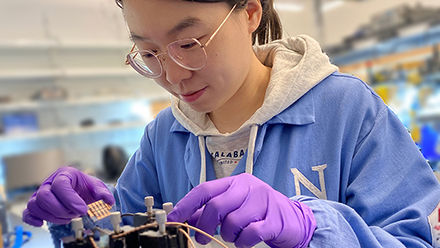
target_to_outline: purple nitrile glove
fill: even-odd
[[[38,227],[43,225],[43,220],[51,222],[55,224],[67,224],[73,219],[87,214],[87,205],[101,199],[111,206],[115,203],[115,199],[103,182],[76,169],[71,167],[61,167],[47,179],[31,197],[23,214],[22,218],[25,223]]]
[[[203,183],[194,188],[183,198],[177,204],[167,218],[170,222],[176,221],[181,222],[188,220],[189,224],[213,235],[217,226],[221,224],[221,236],[227,242],[234,242],[237,247],[251,247],[263,241],[271,247],[305,247],[309,244],[316,226],[316,222],[312,210],[306,205],[300,202],[291,200],[251,174],[244,173],[236,176],[228,177]],[[196,232],[196,241],[202,244],[210,243],[210,239]]]

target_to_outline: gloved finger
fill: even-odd
[[[276,239],[275,247],[294,247],[300,242],[304,234],[302,228],[297,228],[298,224],[298,213],[294,211],[289,211],[291,204],[290,199],[276,198],[272,198],[268,207],[267,216],[264,220],[250,223],[250,224],[242,229],[235,242],[236,247],[248,247],[253,246],[262,241],[264,241],[269,244]]]
[[[31,198],[27,205],[27,208],[30,214],[34,216],[39,216],[36,218],[40,218],[47,221],[51,222],[55,224],[67,224],[71,222],[71,218],[60,218],[53,215],[49,212],[41,208],[37,203],[35,199],[36,198]]]
[[[204,208],[203,206],[202,208],[198,209],[187,221],[189,225],[194,226],[196,226],[197,222],[199,219],[202,212]]]
[[[272,235],[272,234],[271,230],[266,229],[264,229],[268,227],[266,219],[262,221],[254,222],[243,228],[240,234],[235,241],[235,246],[239,248],[250,247],[252,247],[261,242],[266,240],[270,240],[276,238],[276,236]],[[286,246],[280,246],[283,247],[288,247]]]
[[[223,239],[227,242],[235,242],[238,236],[241,232],[243,228],[247,226],[251,223],[261,221],[266,217],[267,213],[267,204],[266,206],[267,198],[265,195],[259,195],[255,191],[253,195],[249,195],[240,207],[235,210],[230,212],[223,220],[221,224],[221,235]]]
[[[217,227],[223,220],[228,214],[237,209],[247,200],[249,192],[249,188],[239,187],[231,187],[223,193],[217,196],[212,198],[209,202],[207,202],[203,211],[196,225],[196,227],[206,232],[211,235],[214,234]],[[202,244],[208,244],[211,240],[207,237],[199,233],[195,234],[196,241]],[[251,208],[247,208],[247,211],[253,211],[254,206]],[[243,225],[247,225],[249,223],[242,223]]]
[[[102,200],[106,203],[112,206],[113,205],[115,204],[115,200],[113,195],[110,191],[105,185],[104,183],[97,179],[90,176],[91,182],[89,182],[91,186],[90,191],[91,197],[92,195],[93,201],[91,202],[87,202],[87,204],[100,200]]]
[[[43,224],[43,220],[32,215],[27,208],[23,211],[22,218],[23,222],[36,227],[41,227]]]
[[[51,190],[60,201],[65,206],[72,211],[72,212],[81,216],[86,214],[88,209],[85,202],[72,187],[71,183],[71,179],[65,175],[60,174],[53,179]]]
[[[229,176],[225,178],[223,178],[207,182],[201,184],[192,189],[189,193],[178,202],[174,208],[173,211],[168,214],[168,220],[174,222],[183,222],[189,219],[197,210],[203,206],[210,200],[214,197],[222,193],[228,189],[232,180]]]
[[[276,239],[270,238],[265,239],[266,243],[271,246],[280,247],[296,246],[300,247],[305,246],[301,243],[306,235],[306,228],[303,224],[304,215],[308,210],[312,211],[307,207],[303,208],[305,204],[298,202],[293,202],[289,199],[279,199],[285,201],[293,208],[298,208],[302,210],[298,211],[293,211],[285,212],[283,211],[289,208],[284,208],[282,213],[280,208],[280,214],[276,216],[272,215],[272,219],[266,223],[267,228],[272,228]],[[311,232],[310,235],[313,235],[314,228],[311,228]],[[279,200],[279,205],[283,204]],[[302,212],[304,208],[305,212]]]
[[[48,212],[52,213],[55,217],[70,219],[77,217],[78,217],[78,214],[73,213],[73,212],[65,207],[58,199],[53,193],[50,189],[51,189],[51,185],[47,184],[40,186],[40,187],[35,197],[36,202],[40,207]]]

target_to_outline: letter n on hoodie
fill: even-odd
[[[321,165],[312,167],[313,172],[314,171],[318,171],[320,186],[321,190],[320,190],[314,185],[296,168],[292,168],[291,171],[292,172],[294,176],[296,195],[301,195],[300,183],[304,185],[311,192],[317,197],[320,199],[322,199],[326,200],[327,198],[325,184],[324,174],[324,170],[327,166],[327,164],[323,164],[325,165]]]

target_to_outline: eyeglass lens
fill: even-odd
[[[133,62],[135,62],[138,67],[143,70],[148,75],[159,75],[161,72],[161,67],[160,62],[159,62],[157,57],[152,53],[148,51],[138,51],[140,52],[134,54],[133,58]]]
[[[169,44],[167,48],[168,55],[173,59],[173,61],[182,67],[189,70],[198,70],[204,67],[206,63],[206,53],[200,42],[195,39],[182,39]],[[143,50],[135,52],[129,54],[129,58],[131,62],[135,64],[136,70],[143,75],[150,77],[160,76],[162,72],[162,68],[161,63],[159,56],[163,56],[161,54],[158,56],[155,54],[147,50]]]
[[[206,61],[206,55],[205,51],[200,43],[195,39],[183,39],[185,40],[180,40],[172,43],[168,45],[168,53],[176,63],[185,68],[191,70],[196,70],[200,69],[205,65]]]

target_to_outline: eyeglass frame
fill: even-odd
[[[219,26],[204,44],[202,45],[200,41],[195,38],[186,38],[177,40],[172,42],[167,45],[167,48],[171,44],[184,40],[193,40],[200,46],[203,51],[205,55],[205,63],[199,68],[195,69],[189,68],[191,67],[186,67],[177,61],[168,53],[168,49],[164,52],[157,54],[149,50],[135,50],[136,44],[133,45],[130,51],[126,56],[125,65],[129,65],[140,74],[146,77],[151,78],[156,78],[160,77],[163,73],[163,66],[162,62],[165,59],[160,59],[159,56],[167,55],[177,64],[183,68],[188,70],[195,71],[199,70],[205,67],[207,62],[207,54],[205,48],[209,45],[212,40],[229,18],[235,9],[238,4],[238,1],[232,8]],[[147,76],[140,72],[138,68],[131,63],[132,59],[131,59],[130,55],[134,53],[138,53],[132,58],[134,58],[141,52],[147,52],[153,55],[158,61],[161,69],[160,74],[152,76]],[[118,0],[115,0],[118,6],[122,8],[122,5],[118,4]]]
[[[123,9],[122,0],[115,0],[116,5],[122,9]]]

